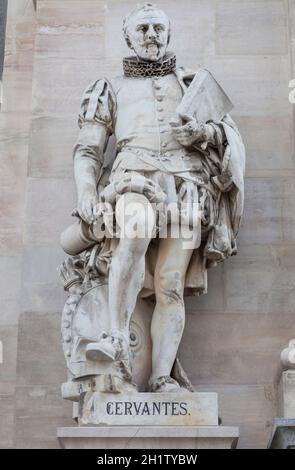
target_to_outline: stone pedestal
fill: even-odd
[[[103,426],[107,425],[114,426],[174,426],[178,427],[185,426],[218,426],[218,414],[217,393],[206,393],[202,392],[198,393],[185,392],[181,391],[177,393],[139,393],[135,392],[113,393],[89,392],[80,398],[78,420],[79,425],[98,426]]]
[[[283,368],[287,369],[282,372],[282,374],[278,389],[278,411],[279,417],[274,420],[272,431],[267,448],[274,449],[295,449],[295,339],[292,339],[289,343],[287,348],[284,349],[281,353],[281,360]]]
[[[66,449],[187,449],[228,449],[235,448],[239,437],[238,427],[213,426],[127,426],[100,426],[96,427],[75,427],[59,428],[57,435],[61,448]]]
[[[127,448],[132,449],[159,449],[163,448],[178,449],[192,448],[196,449],[223,448],[235,448],[239,435],[238,428],[218,426],[218,412],[217,393],[207,392],[194,393],[181,391],[177,393],[139,393],[135,392],[113,393],[89,392],[84,394],[80,399],[78,418],[79,427],[59,428],[57,435],[62,448],[103,449]]]
[[[287,419],[295,419],[295,370],[287,370],[282,373],[281,380],[279,385],[278,396],[279,407],[278,411],[280,417]]]
[[[295,449],[295,419],[289,419],[277,418],[274,423],[272,434],[269,441],[268,448],[271,449]]]

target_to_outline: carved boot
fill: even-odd
[[[160,393],[164,392],[176,392],[181,390],[181,388],[178,382],[169,376],[163,376],[151,381],[150,379],[149,384],[149,391],[152,392]]]
[[[94,361],[109,361],[109,362],[121,360],[121,361],[128,360],[128,344],[123,334],[119,332],[112,332],[109,335],[105,333],[102,334],[100,340],[97,342],[89,343],[86,348],[86,355],[87,359]]]

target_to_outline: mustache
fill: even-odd
[[[160,47],[164,45],[162,41],[155,39],[151,40],[147,40],[142,42],[142,46],[144,47],[148,47],[150,45],[156,45]]]

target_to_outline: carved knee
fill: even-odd
[[[157,302],[162,304],[169,305],[173,303],[183,304],[183,279],[181,274],[182,273],[176,270],[171,271],[164,271],[160,272],[155,287],[156,296]]]

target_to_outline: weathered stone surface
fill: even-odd
[[[3,1],[0,6],[0,79],[2,82],[2,76],[4,59],[5,43],[6,29],[7,9],[7,0]]]
[[[295,250],[293,245],[284,247],[264,246],[254,246],[247,248],[242,246],[238,256],[231,260],[231,266],[226,266],[225,273],[225,289],[224,293],[225,301],[225,311],[237,313],[258,313],[262,314],[266,313],[289,314],[294,312],[294,302],[295,300],[293,287],[295,282]]]
[[[6,42],[5,46],[6,54],[6,58],[9,62],[17,53],[28,51],[31,51],[31,59],[29,63],[32,64],[33,60],[35,39],[35,34],[34,36],[36,21],[35,14],[31,15],[29,14],[24,16],[18,15],[13,17],[9,15],[6,32]],[[5,64],[6,67],[6,61]]]
[[[239,231],[238,242],[240,246],[254,245],[258,244],[263,245],[267,243],[271,244],[284,243],[292,243],[294,239],[294,220],[292,207],[294,203],[293,195],[294,193],[294,177],[276,178],[247,178],[245,192],[250,195],[245,200],[245,209],[240,232]]]
[[[75,190],[73,182],[67,179],[33,178],[28,178],[27,185],[27,211],[24,240],[26,244],[50,244],[59,242],[60,233],[68,224],[73,223],[71,213],[75,206]],[[54,216],[54,224],[51,223]]]
[[[195,312],[246,314],[251,313],[255,314],[258,312],[262,315],[266,313],[292,314],[294,309],[294,258],[294,245],[281,246],[276,245],[246,245],[238,241],[238,256],[231,258],[230,263],[208,271],[209,289],[214,290],[217,296],[213,298],[207,295],[198,298],[188,297],[186,303],[188,311]]]
[[[237,116],[236,121],[238,125],[243,131],[244,140],[247,151],[246,175],[253,177],[262,176],[281,176],[289,174],[290,170],[294,170],[294,162],[292,156],[292,149],[293,131],[289,116],[287,114],[285,117],[263,116],[247,117]]]
[[[8,7],[8,13],[9,17],[14,17],[25,16],[29,15],[34,12],[33,11],[33,2],[31,2],[27,0],[14,0],[13,2],[9,2]]]
[[[295,61],[294,63],[295,55],[295,46],[294,42],[295,36],[295,1],[293,0],[289,0],[288,3],[289,7],[290,21],[290,26],[291,46],[291,55],[293,62],[293,75],[294,77],[294,73]]]
[[[197,303],[194,310],[188,312],[183,341],[180,347],[180,358],[183,366],[194,384],[256,384],[269,383],[278,379],[278,375],[280,368],[279,356],[282,349],[288,341],[294,324],[294,313],[288,315],[279,313],[262,314],[258,313],[240,314],[227,313],[219,314],[198,313]],[[194,352],[194,362],[191,361],[191,352],[192,348]]]
[[[0,218],[1,227],[0,234],[0,251],[3,256],[16,255],[21,253],[23,238],[23,227],[24,201],[22,200],[23,192],[14,191],[11,187],[9,190],[2,190],[0,197],[0,203],[2,208]]]
[[[0,304],[1,309],[0,328],[0,340],[3,346],[3,362],[0,366],[0,448],[7,448],[15,447],[15,407],[14,398],[16,375],[17,345],[18,330],[17,321],[20,311],[21,263],[21,256],[23,245],[23,227],[25,215],[25,193],[27,168],[28,145],[30,121],[34,32],[34,19],[31,15],[31,8],[23,9],[24,3],[31,6],[32,2],[17,1],[9,2],[6,42],[3,95],[3,104],[1,108],[0,125],[0,152],[1,156],[0,173],[0,197],[1,203],[0,226],[0,252],[1,256],[0,269],[1,273]]]
[[[32,124],[31,144],[29,158],[28,168],[29,176],[45,178],[66,178],[73,179],[73,168],[72,153],[75,141],[77,137],[77,116],[56,117],[41,116],[33,119]],[[62,139],[63,145],[59,145]]]
[[[290,74],[290,67],[287,55],[266,55],[268,56],[238,57],[225,57],[217,56],[205,58],[204,63],[207,67],[214,75],[226,92],[230,93],[231,99],[235,106],[232,115],[237,116],[253,117],[260,116],[290,116],[292,109],[291,105],[288,100],[288,85]]]
[[[38,384],[29,386],[18,386],[16,390],[15,403],[15,416],[17,432],[16,435],[16,446],[19,448],[58,448],[55,436],[56,430],[54,423],[58,422],[64,425],[64,423],[73,424],[70,419],[71,413],[71,405],[60,398],[60,388],[59,384],[47,386]]]
[[[29,90],[31,86],[32,80],[31,72],[23,71],[18,71],[6,69],[4,73],[5,86],[4,90],[3,99],[3,105],[2,109],[5,111],[9,111],[14,110],[20,112],[27,112],[31,107],[31,96],[28,90]],[[19,90],[19,95],[15,93],[15,89]]]
[[[35,18],[31,16],[29,10],[27,16],[18,15],[10,16],[10,7],[8,11],[8,16],[6,40],[5,62],[4,75],[3,79],[4,81],[3,106],[2,110],[14,113],[21,111],[29,115],[31,109],[32,87],[32,71],[34,47],[34,40]]]
[[[2,256],[0,259],[0,276],[1,280],[0,297],[0,309],[1,313],[0,320],[0,325],[10,325],[17,324],[18,317],[20,312],[20,303],[21,275],[21,256],[12,256],[6,257]]]
[[[15,443],[14,440],[14,423],[15,419],[14,400],[14,395],[2,395],[0,392],[0,449],[6,449],[13,448]]]
[[[77,449],[133,449],[202,449],[226,449],[235,448],[239,434],[237,427],[232,427],[212,426],[208,427],[204,426],[197,427],[191,426],[185,427],[156,427],[152,426],[144,427],[134,426],[136,427],[123,426],[125,427],[99,427],[59,428],[57,435],[62,448]]]
[[[16,325],[9,325],[5,324],[0,326],[0,339],[2,343],[2,351],[3,353],[2,358],[3,360],[1,364],[0,362],[1,382],[4,384],[10,384],[15,381],[16,369],[17,348],[18,334],[18,329]]]
[[[42,0],[38,6],[38,15],[39,23],[48,26],[55,26],[60,28],[71,25],[75,27],[100,24],[101,21],[104,16],[104,2],[100,0],[83,0],[83,7],[81,10],[81,4],[79,0],[73,0],[60,3],[59,0]]]
[[[15,443],[14,440],[15,402],[14,401],[15,386],[14,381],[8,382],[4,382],[3,383],[1,379],[0,386],[0,449],[5,448],[13,448]]]
[[[56,437],[56,432],[57,426],[70,426],[73,422],[71,418],[59,417],[31,417],[24,416],[16,419],[16,449],[57,449],[60,447]]]
[[[293,199],[293,195],[295,191],[295,182],[294,178],[285,178],[284,183],[282,187],[283,191],[283,201],[285,201],[282,208],[282,216],[283,238],[286,243],[290,243],[294,244],[295,236],[295,217],[294,204],[295,199]]]
[[[22,311],[28,311],[42,313],[53,313],[60,311],[65,300],[65,294],[60,287],[60,283],[57,278],[56,266],[63,260],[63,254],[61,250],[57,250],[55,246],[49,245],[26,245],[23,256],[23,271],[25,274],[23,280],[21,301]]]
[[[254,1],[218,0],[217,5],[216,36],[216,49],[217,54],[225,55],[232,54],[240,55],[245,54],[249,55],[268,54],[285,54],[287,51],[287,17],[286,4],[283,0],[267,1]]]
[[[187,312],[192,312],[196,311],[201,312],[215,313],[219,312],[222,314],[225,310],[225,300],[224,296],[225,282],[225,266],[221,264],[208,272],[208,290],[214,291],[214,296],[207,295],[203,295],[196,298],[192,296],[185,297],[185,303]]]
[[[211,385],[201,386],[196,383],[195,388],[198,391],[214,391],[218,393],[219,415],[223,426],[231,425],[238,426],[240,435],[237,447],[241,449],[247,449],[256,448],[265,449],[268,442],[272,424],[276,411],[276,390],[273,383],[258,385]]]
[[[287,370],[283,371],[279,386],[278,393],[278,416],[287,419],[295,419],[295,370]]]
[[[104,54],[104,48],[105,44],[103,40],[103,35],[104,31],[102,22],[97,22],[87,25],[80,25],[72,23],[66,26],[60,27],[52,25],[48,26],[45,26],[41,24],[37,30],[35,48],[36,59],[45,57],[50,58],[63,58],[67,60],[80,59],[96,59]]]
[[[66,370],[62,360],[62,352],[59,337],[59,321],[60,315],[31,313],[25,313],[21,315],[19,322],[18,345],[17,374],[17,386],[50,385],[56,385],[66,381]]]
[[[5,325],[0,324],[0,336],[2,356],[0,363],[0,448],[13,448],[15,445],[15,405],[14,398],[16,374],[17,346],[17,341],[18,329],[16,325]]]
[[[17,418],[21,419],[29,416],[33,418],[55,418],[53,417],[67,418],[70,416],[72,407],[70,403],[60,399],[60,385],[49,385],[49,386],[34,384],[36,385],[24,386],[17,386],[15,397],[15,402]]]
[[[3,113],[0,117],[0,138],[1,160],[1,176],[5,188],[10,187],[17,182],[17,186],[23,188],[24,186],[24,180],[26,175],[27,163],[29,129],[30,125],[27,114],[21,114],[16,115],[12,113]]]
[[[0,238],[0,251],[2,256],[9,255],[16,255],[21,253],[22,247],[23,226],[25,210],[25,200],[23,196],[25,191],[25,180],[27,172],[27,166],[29,126],[27,114],[21,113],[17,116],[11,113],[3,113],[0,117],[0,145],[1,161],[0,165],[1,177],[1,195],[0,193],[1,206],[0,223],[1,221]]]
[[[80,97],[87,86],[92,83],[100,77],[103,66],[103,61],[99,57],[91,60],[86,58],[73,59],[69,63],[65,62],[64,58],[42,58],[37,61],[34,69],[33,110],[33,114],[52,114],[58,116],[77,113],[79,111]],[[54,94],[51,93],[54,88]]]

